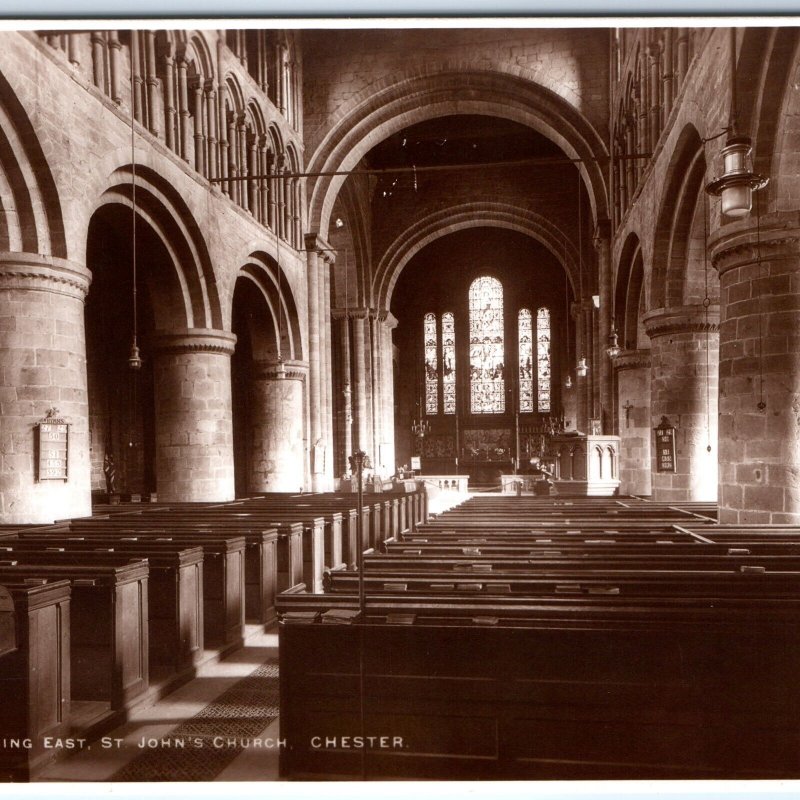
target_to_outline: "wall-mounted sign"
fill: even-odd
[[[421,458],[418,456],[411,456],[411,469],[417,471],[421,470]]]
[[[45,419],[41,420],[36,427],[36,444],[38,455],[37,464],[38,468],[37,477],[38,481],[55,480],[68,481],[68,473],[69,425],[62,419],[57,417],[58,409],[49,409]]]
[[[676,456],[675,437],[675,427],[671,425],[666,417],[663,415],[659,426],[655,428],[656,460],[656,469],[658,473],[675,472],[675,460]]]

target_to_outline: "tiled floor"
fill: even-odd
[[[278,648],[277,627],[265,633],[253,627],[244,647],[221,661],[207,663],[200,667],[197,677],[152,706],[134,711],[128,722],[108,734],[109,739],[122,741],[105,748],[97,741],[80,753],[50,765],[39,774],[37,781],[108,781],[119,770],[143,752],[139,744],[144,741],[166,737],[173,728],[188,718],[195,715],[234,684],[251,673],[266,660],[277,660]],[[215,777],[214,781],[269,781],[278,779],[278,747],[247,747]],[[255,739],[278,741],[278,719],[274,719]]]

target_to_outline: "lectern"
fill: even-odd
[[[548,450],[548,457],[554,464],[554,486],[556,494],[566,494],[584,496],[608,496],[617,495],[619,488],[619,465],[620,437],[612,435],[578,434],[558,434],[551,438]]]

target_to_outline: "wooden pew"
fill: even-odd
[[[4,635],[0,643],[0,726],[4,746],[0,746],[0,781],[27,781],[55,755],[55,751],[44,747],[45,737],[62,737],[70,733],[70,582],[66,580],[40,581],[35,579],[29,584],[6,577],[0,590],[0,614],[4,619]],[[9,740],[18,740],[23,746],[15,747]]]
[[[508,606],[498,600],[491,606],[426,597],[412,606],[390,600],[369,603],[367,625],[294,624],[287,612],[280,627],[282,712],[281,735],[297,745],[280,752],[284,777],[360,776],[363,767],[368,778],[618,779],[623,778],[790,778],[800,772],[800,753],[796,747],[800,693],[795,676],[800,644],[795,632],[800,612],[797,602],[775,608],[755,606],[747,599],[723,607],[683,606],[677,615],[669,600],[662,605],[597,603],[576,620],[576,606]],[[365,685],[364,734],[391,739],[362,750],[343,738],[362,732],[357,696],[360,679]],[[355,642],[363,642],[363,662],[360,657]]]
[[[18,583],[26,579],[69,580],[71,584],[70,621],[70,652],[71,696],[74,701],[94,702],[100,714],[104,703],[113,710],[126,708],[147,690],[149,684],[148,631],[148,562],[142,559],[130,560],[125,556],[92,558],[86,553],[84,564],[56,563],[42,563],[34,553],[0,561],[0,583],[11,581]]]
[[[55,525],[45,533],[41,528],[36,531],[36,537],[51,537],[56,545],[62,541],[67,541],[70,536],[90,540],[100,546],[112,547],[117,543],[163,542],[170,545],[199,546],[203,548],[203,634],[205,647],[219,650],[225,653],[240,646],[244,640],[245,613],[244,609],[245,587],[245,537],[234,534],[189,533],[185,535],[175,531],[127,528],[121,526],[117,529],[107,525],[107,520],[78,520],[80,524],[66,531]]]
[[[132,515],[120,515],[107,519],[82,519],[71,521],[69,528],[77,533],[97,528],[116,531],[161,531],[163,535],[185,534],[200,536],[199,542],[213,535],[243,535],[250,543],[260,547],[271,540],[269,536],[265,539],[263,534],[278,533],[278,558],[283,579],[302,574],[308,584],[312,586],[312,576],[316,576],[316,583],[320,586],[324,561],[323,539],[325,524],[323,517],[311,517],[304,521],[303,514],[289,514],[278,512],[253,513],[243,511],[239,508],[229,509],[205,508],[195,513],[189,511],[177,516],[157,512]],[[258,561],[264,558],[263,553],[255,552],[252,557]],[[300,531],[299,549],[296,537]]]
[[[148,560],[150,571],[148,585],[148,628],[150,675],[150,684],[164,679],[173,687],[176,677],[187,680],[193,676],[195,667],[203,656],[203,549],[170,542],[105,542],[57,538],[29,533],[22,539],[0,539],[0,557],[7,560],[33,553],[46,560],[64,559],[80,564],[86,552],[93,557],[102,555],[104,551],[118,558],[122,553],[128,558],[144,558]]]

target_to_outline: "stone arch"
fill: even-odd
[[[781,175],[779,164],[783,150],[781,146],[781,135],[787,127],[797,132],[797,122],[785,114],[784,105],[796,92],[790,90],[797,67],[800,44],[800,33],[796,27],[776,27],[772,28],[749,28],[745,30],[739,48],[736,77],[739,114],[738,125],[740,131],[750,136],[754,144],[753,159],[754,172],[775,176]],[[767,190],[768,204],[774,204],[780,181],[773,180]]]
[[[4,75],[0,74],[0,196],[10,199],[10,205],[5,207],[0,201],[0,251],[26,252],[67,258],[67,247],[60,201],[55,183],[38,137],[22,105]]]
[[[617,271],[614,306],[616,313],[616,320],[621,346],[625,349],[636,349],[647,343],[647,336],[641,323],[641,310],[646,307],[644,266],[641,242],[636,233],[629,233],[622,250]]]
[[[222,327],[221,309],[215,277],[209,253],[198,224],[182,197],[162,176],[149,167],[137,164],[135,172],[137,216],[150,226],[164,245],[175,269],[170,276],[159,275],[159,284],[152,292],[157,330],[194,328],[217,329]],[[115,169],[108,182],[108,186],[94,206],[93,213],[106,204],[120,204],[133,209],[133,170],[129,164]]]
[[[587,189],[595,220],[608,218],[605,177],[595,158],[608,156],[606,147],[590,123],[568,102],[554,91],[520,76],[479,70],[463,70],[411,76],[374,90],[370,96],[344,114],[328,133],[309,162],[308,168],[311,173],[352,170],[373,146],[399,130],[427,119],[456,114],[474,114],[500,117],[521,123],[539,132],[558,145],[570,158],[587,158],[577,166]],[[315,179],[309,193],[309,228],[327,239],[330,218],[335,200],[347,176],[341,175],[322,175]]]
[[[754,203],[759,202],[761,215],[768,211],[796,210],[797,206],[796,196],[800,182],[795,165],[798,155],[797,139],[800,135],[800,98],[796,89],[800,76],[800,34],[797,28],[787,28],[772,31],[760,79],[758,95],[748,129],[754,143],[753,164],[754,170],[771,178],[767,189]]]
[[[258,345],[259,357],[264,359],[268,355],[277,358],[277,348],[273,345],[277,342],[279,326],[281,331],[281,345],[280,352],[285,360],[303,361],[303,350],[297,304],[285,271],[265,252],[258,250],[250,253],[237,274],[237,279],[245,279],[253,283],[263,297],[271,315],[274,339],[271,344],[255,336],[254,343]],[[280,327],[278,323],[279,317],[281,321]]]
[[[661,208],[657,218],[653,241],[652,265],[649,295],[650,308],[672,307],[702,300],[705,287],[697,285],[704,280],[703,270],[705,249],[704,215],[706,199],[704,188],[706,173],[704,144],[696,128],[689,123],[681,133],[668,169],[662,192]]]
[[[579,256],[575,247],[554,224],[526,209],[498,203],[479,205],[466,203],[436,212],[414,223],[392,242],[382,257],[375,274],[373,294],[379,306],[387,310],[390,308],[392,292],[402,270],[415,254],[431,242],[448,234],[464,229],[478,227],[497,227],[518,231],[535,239],[545,246],[564,267],[571,282],[574,296],[577,296]]]

